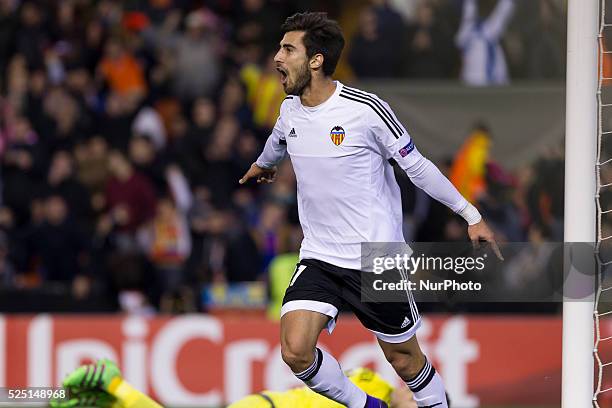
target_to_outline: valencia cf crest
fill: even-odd
[[[331,141],[337,146],[339,146],[343,141],[345,137],[345,133],[344,129],[340,126],[334,126],[330,133]]]

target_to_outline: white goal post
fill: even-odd
[[[598,44],[599,22],[599,0],[568,0],[567,70],[566,87],[566,104],[564,241],[592,243],[596,241],[596,219],[597,215],[595,200],[597,188],[596,172],[598,144],[598,93]],[[594,361],[593,357],[594,337],[594,305],[591,295],[581,301],[568,301],[563,304],[562,408],[589,408],[593,406],[594,378]],[[571,271],[564,271],[567,275],[566,284],[572,286],[578,281],[585,279],[585,275]],[[594,274],[586,278],[595,279]]]

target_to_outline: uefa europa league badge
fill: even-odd
[[[333,143],[337,146],[339,146],[343,141],[345,137],[345,133],[344,129],[340,126],[337,126],[333,127],[330,133],[330,136]]]

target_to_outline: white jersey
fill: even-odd
[[[464,210],[469,204],[430,161],[419,153],[409,135],[386,103],[374,95],[336,83],[336,90],[330,98],[316,107],[303,106],[297,96],[288,96],[281,106],[280,115],[263,151],[255,164],[265,168],[273,167],[288,152],[296,175],[299,216],[304,236],[300,252],[300,259],[308,258],[320,260],[345,268],[361,269],[361,242],[404,242],[402,231],[402,211],[400,190],[388,159],[394,159],[407,173],[415,184],[457,212]]]
[[[483,21],[479,20],[478,15],[477,4],[475,0],[465,0],[463,7],[462,22],[455,41],[463,53],[463,64],[461,72],[461,78],[467,84],[475,86],[496,85],[501,85],[509,83],[508,70],[504,53],[500,44],[501,38],[513,14],[514,6],[514,0],[502,0],[497,3],[496,7],[489,17]]]

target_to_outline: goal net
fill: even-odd
[[[600,0],[599,10],[598,57],[597,106],[597,134],[596,185],[596,243],[595,248],[597,267],[596,291],[594,305],[595,336],[593,353],[595,364],[595,378],[593,404],[596,408],[612,406],[612,216],[612,15],[609,11],[612,4],[612,0]]]
[[[612,405],[612,318],[612,260],[612,19],[608,10],[612,4],[611,0],[600,0],[599,15],[598,56],[597,117],[597,151],[596,174],[597,237],[595,249],[597,262],[597,285],[594,306],[595,335],[594,350],[594,356],[596,369],[593,405],[598,408]]]

